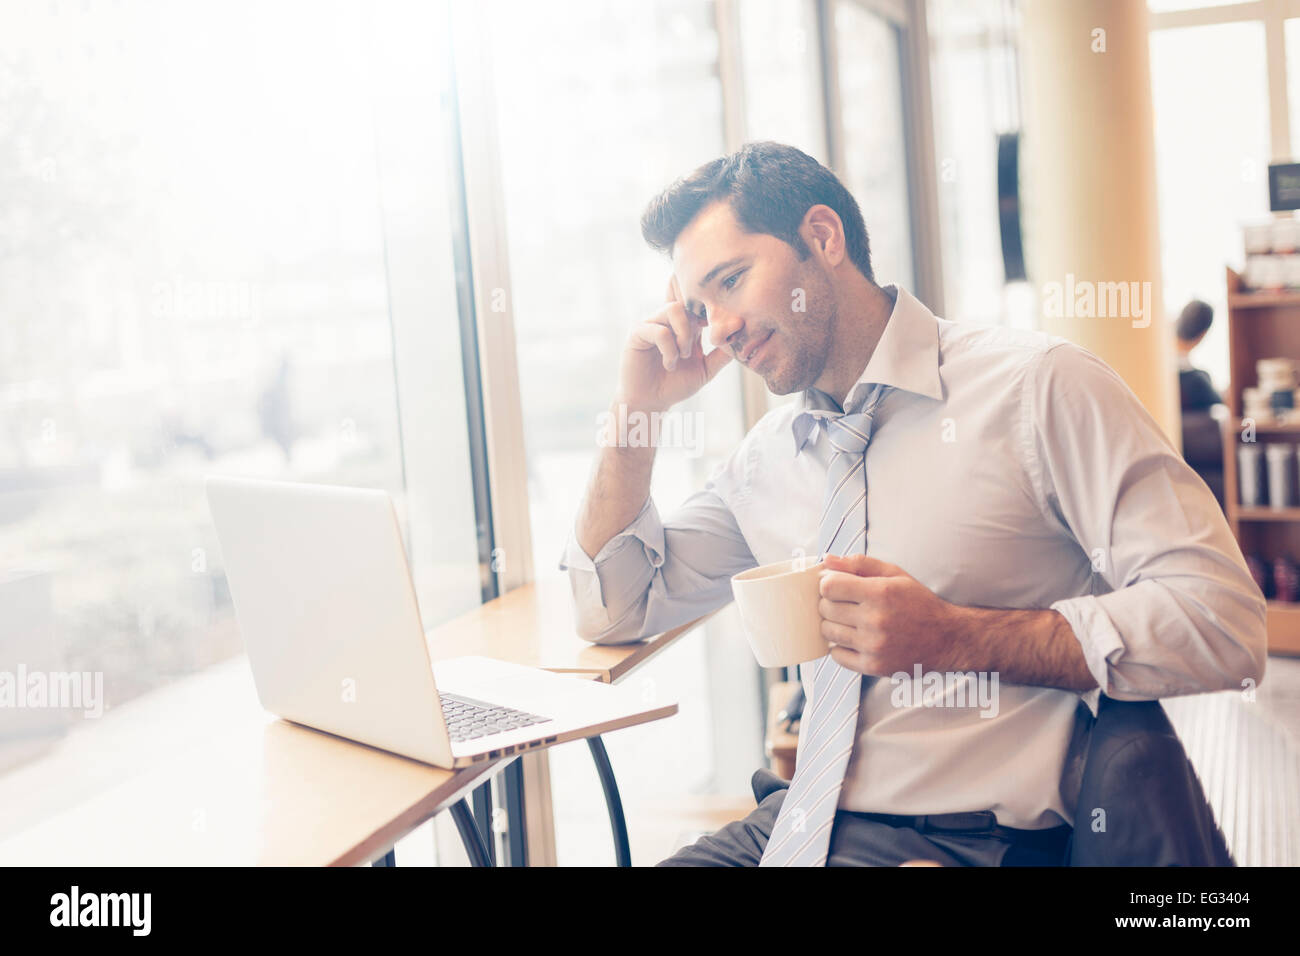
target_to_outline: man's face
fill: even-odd
[[[712,344],[729,349],[740,362],[763,377],[771,393],[783,395],[809,388],[819,379],[830,355],[837,312],[833,288],[823,263],[813,254],[801,262],[794,248],[772,235],[746,233],[740,227],[728,203],[717,202],[701,211],[679,236],[673,250],[674,272],[688,311],[708,320]]]

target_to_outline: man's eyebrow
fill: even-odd
[[[701,289],[707,288],[717,277],[723,271],[744,261],[745,256],[740,256],[719,264],[707,273],[699,285]],[[696,304],[693,299],[687,299],[686,304],[688,311],[697,312],[692,306]]]

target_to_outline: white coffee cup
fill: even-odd
[[[787,667],[823,657],[830,653],[830,645],[821,634],[820,581],[825,563],[801,557],[757,567],[732,576],[732,589],[747,637],[759,664],[764,667]]]

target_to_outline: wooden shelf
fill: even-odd
[[[1261,291],[1230,293],[1228,297],[1229,308],[1245,310],[1278,307],[1282,306],[1287,307],[1300,306],[1300,290],[1283,289],[1275,291]]]
[[[1237,505],[1236,510],[1238,521],[1300,521],[1300,507],[1277,509],[1265,506],[1247,507]]]
[[[1291,655],[1300,655],[1300,603],[1270,600],[1267,604],[1267,627],[1269,643],[1269,652]]]
[[[1260,358],[1287,357],[1300,359],[1300,291],[1250,292],[1242,287],[1241,277],[1230,268],[1226,272],[1228,299],[1228,329],[1230,384],[1226,398],[1231,415],[1221,423],[1223,441],[1225,508],[1230,527],[1244,555],[1255,555],[1268,564],[1280,556],[1300,561],[1300,507],[1278,509],[1240,506],[1236,450],[1239,445],[1243,389],[1256,385],[1256,363]],[[1267,611],[1269,653],[1300,655],[1300,602],[1269,601]],[[1255,421],[1256,435],[1300,438],[1300,421],[1269,422]]]
[[[1255,432],[1269,434],[1293,434],[1300,437],[1300,419],[1283,422],[1279,421],[1267,421],[1257,418],[1254,422]],[[1243,419],[1234,417],[1229,420],[1233,430],[1239,434],[1243,426]]]

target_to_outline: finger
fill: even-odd
[[[827,554],[826,559],[826,567],[833,570],[844,571],[861,576],[894,576],[904,573],[897,566],[865,554],[857,554],[842,556]]]
[[[665,369],[672,370],[676,365],[679,355],[674,334],[669,326],[651,321],[640,324],[634,329],[632,343],[633,348],[644,349],[657,348],[661,353]]]
[[[860,609],[861,605],[855,601],[843,601],[831,600],[824,597],[819,600],[818,609],[820,616],[825,620],[834,622],[848,626],[856,626],[861,615]]]
[[[674,275],[670,273],[670,280],[668,285],[667,296],[667,303],[683,302],[683,297],[680,292],[680,288]]]
[[[678,351],[681,357],[685,358],[690,357],[693,341],[697,334],[697,330],[685,308],[681,303],[675,303],[665,307],[660,313],[672,329],[676,338]]]
[[[887,577],[866,577],[845,571],[823,570],[820,575],[819,592],[822,597],[835,601],[849,601],[860,604],[875,599],[879,594],[884,582],[891,579]]]
[[[865,675],[884,677],[888,675],[888,669],[881,658],[870,649],[858,649],[844,645],[832,644],[830,654],[832,658],[846,668]]]
[[[865,673],[866,659],[864,655],[851,647],[833,644],[830,650],[830,655],[834,661],[847,669],[861,673]]]
[[[690,314],[679,304],[664,307],[660,312],[655,314],[648,322],[669,329],[679,358],[689,358],[697,336],[691,329],[692,321]]]
[[[826,559],[828,568],[845,571],[863,576],[889,575],[901,572],[896,566],[870,555],[858,553],[859,554],[841,555],[827,554]]]
[[[820,632],[822,637],[835,645],[848,647],[855,650],[859,649],[858,645],[859,637],[855,628],[829,619],[823,619],[820,625]]]

